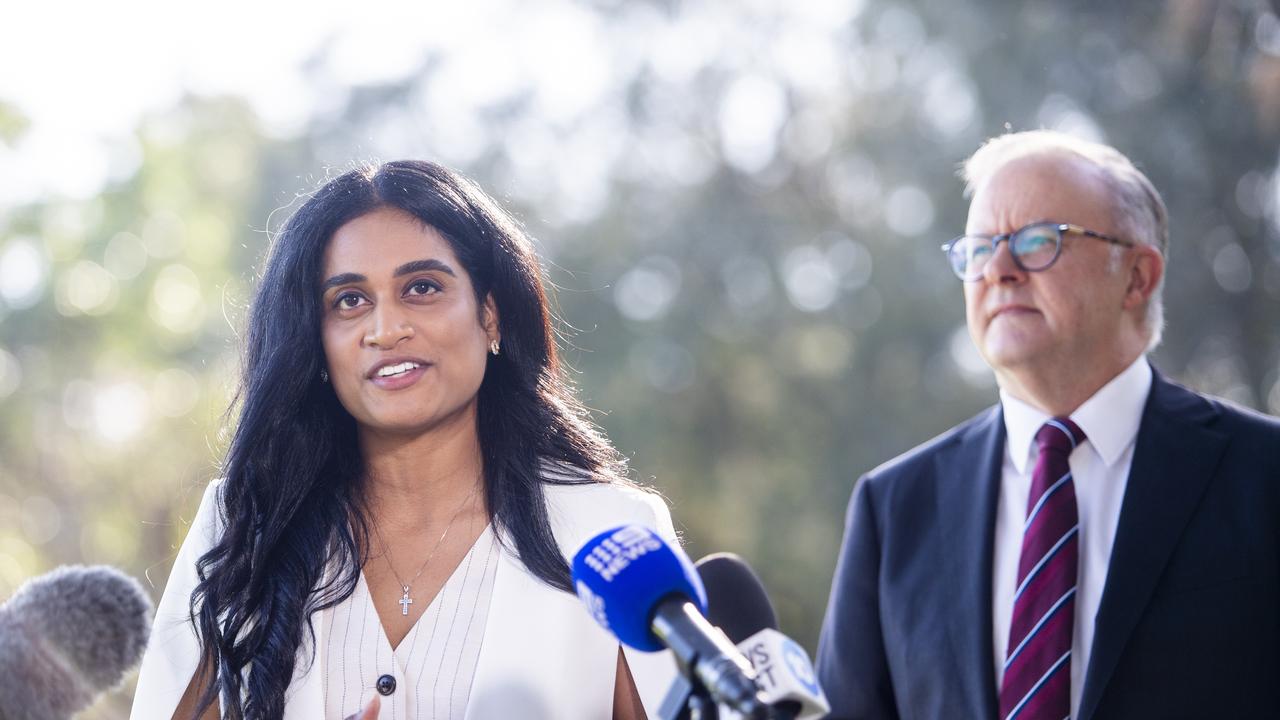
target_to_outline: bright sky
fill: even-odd
[[[840,84],[851,58],[837,48],[836,36],[859,11],[863,0],[710,0],[689,5],[676,18],[645,3],[619,4],[608,23],[596,11],[572,0],[469,0],[463,3],[434,0],[229,0],[213,5],[157,0],[101,2],[43,0],[9,8],[0,29],[0,100],[16,105],[33,123],[17,148],[0,146],[0,210],[47,196],[93,197],[107,181],[131,176],[140,158],[131,133],[144,115],[170,107],[187,91],[202,95],[233,94],[249,98],[269,134],[288,135],[300,129],[317,108],[332,107],[347,87],[403,78],[433,52],[445,61],[434,69],[429,88],[409,101],[410,129],[378,128],[371,150],[413,153],[421,147],[379,148],[378,142],[398,144],[402,135],[433,138],[432,152],[463,165],[478,148],[475,111],[532,89],[533,112],[543,127],[510,142],[514,163],[529,170],[529,188],[545,184],[547,154],[569,161],[585,187],[563,188],[567,197],[583,198],[602,185],[593,165],[606,166],[622,141],[613,115],[622,89],[614,81],[643,63],[676,88],[686,84],[713,59],[731,66],[737,79],[727,89],[718,119],[725,157],[748,172],[764,167],[777,149],[777,134],[789,111],[780,80],[830,106],[848,99]],[[895,42],[923,43],[923,31],[914,13],[884,12],[877,33]],[[681,148],[678,139],[648,144],[678,156],[665,160],[676,176],[699,176],[698,148]],[[550,143],[543,128],[569,125],[583,113],[592,116],[588,125]],[[840,115],[841,107],[823,107],[827,115]]]
[[[285,135],[299,126],[320,99],[304,81],[301,66],[324,49],[329,52],[324,74],[339,87],[398,78],[416,66],[428,50],[461,50],[473,43],[495,51],[493,39],[524,20],[511,4],[489,0],[463,2],[351,2],[347,0],[228,0],[215,4],[150,0],[121,0],[106,3],[47,0],[10,6],[0,27],[0,100],[15,104],[32,122],[32,132],[18,152],[0,147],[0,205],[32,199],[45,190],[79,197],[93,194],[107,177],[132,170],[126,136],[144,114],[173,105],[185,89],[200,94],[232,93],[249,97],[270,131]],[[575,13],[564,2],[541,4],[542,17],[553,23]]]

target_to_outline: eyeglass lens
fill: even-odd
[[[1033,225],[1021,229],[1008,239],[1010,251],[1024,270],[1035,271],[1047,268],[1056,258],[1061,240],[1061,234],[1055,225]],[[965,236],[953,246],[950,253],[953,268],[958,275],[965,278],[975,278],[981,275],[986,264],[994,253],[994,246],[991,238],[975,236]]]

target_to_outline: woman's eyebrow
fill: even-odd
[[[347,284],[363,282],[367,280],[366,276],[356,273],[341,273],[326,280],[322,285],[321,290],[322,294],[333,287]]]
[[[396,277],[414,273],[432,270],[440,271],[452,276],[456,276],[452,268],[443,262],[436,259],[422,259],[408,262],[403,264],[396,268],[394,275]]]
[[[393,276],[398,277],[419,272],[435,270],[456,277],[455,273],[451,267],[443,262],[435,259],[422,259],[408,262],[396,267]],[[341,273],[326,280],[322,285],[321,290],[322,294],[333,287],[347,284],[358,283],[367,281],[367,277],[358,273]]]

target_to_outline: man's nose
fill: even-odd
[[[991,255],[983,270],[983,279],[987,282],[993,284],[999,284],[1022,281],[1026,279],[1026,272],[1017,264],[1010,247],[1010,241],[1006,239],[995,246]]]

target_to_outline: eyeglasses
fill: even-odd
[[[982,276],[985,268],[1001,242],[1006,242],[1016,266],[1026,272],[1042,271],[1053,265],[1060,255],[1064,233],[1074,233],[1125,247],[1133,247],[1135,243],[1093,231],[1071,224],[1042,221],[1025,226],[1011,233],[998,235],[967,235],[959,237],[940,247],[946,254],[955,275],[965,282],[976,281]]]

